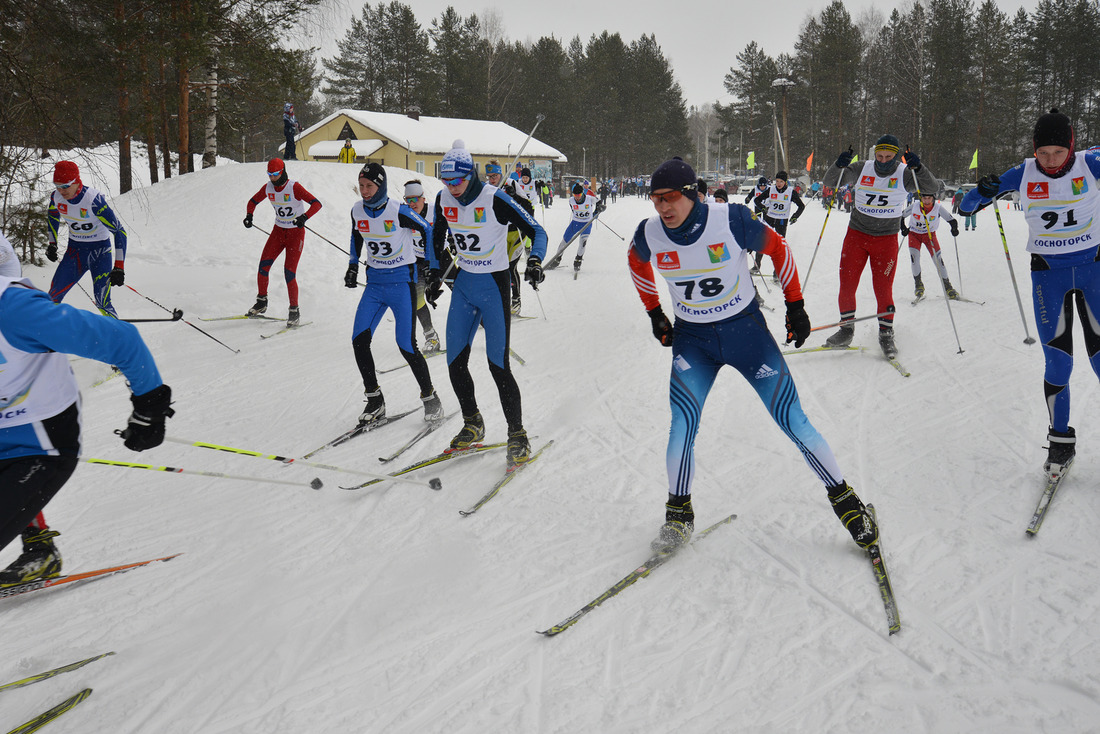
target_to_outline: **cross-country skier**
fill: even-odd
[[[78,167],[75,162],[64,160],[56,163],[53,174],[55,189],[51,194],[47,215],[48,237],[46,256],[51,261],[58,261],[57,242],[61,223],[67,224],[69,229],[68,246],[52,279],[48,296],[58,304],[86,272],[91,271],[95,304],[103,314],[118,318],[111,301],[111,287],[125,285],[124,264],[127,246],[127,235],[119,220],[100,191],[82,184]],[[113,257],[111,239],[112,235],[114,240]]]
[[[442,159],[440,176],[445,188],[435,200],[434,252],[443,267],[451,263],[445,245],[448,230],[453,236],[457,249],[454,263],[458,270],[450,300],[446,339],[450,378],[461,407],[464,425],[451,442],[451,448],[461,449],[483,440],[485,433],[484,422],[478,408],[469,363],[471,345],[479,325],[484,326],[487,360],[497,388],[508,427],[508,461],[512,464],[524,463],[530,456],[530,444],[522,422],[521,394],[509,363],[510,314],[509,309],[510,274],[507,234],[510,223],[533,241],[524,277],[535,287],[543,281],[542,260],[546,252],[546,234],[542,228],[514,199],[495,187],[480,182],[471,156],[460,139]],[[433,300],[442,292],[441,273],[435,271],[429,286],[429,299]]]
[[[854,154],[851,149],[840,154],[835,165],[826,172],[823,182],[826,187],[854,186],[854,207],[842,248],[839,268],[840,280],[838,303],[842,324],[837,332],[828,338],[826,344],[831,347],[849,347],[853,338],[857,288],[865,267],[870,263],[873,289],[877,300],[877,313],[885,315],[879,317],[879,344],[886,358],[893,359],[897,354],[893,326],[894,320],[893,281],[897,267],[898,233],[905,216],[909,192],[936,191],[939,182],[912,151],[901,152],[900,143],[895,136],[886,133],[875,144],[875,159],[852,164]]]
[[[763,211],[763,220],[785,238],[788,225],[795,223],[805,207],[799,193],[792,187],[788,185],[788,175],[786,171],[778,171],[775,180],[754,197],[754,207],[756,211]],[[755,257],[754,269],[758,272],[763,254],[758,252]],[[795,213],[791,213],[792,206],[796,208]]]
[[[22,533],[23,553],[0,574],[0,588],[60,575],[62,560],[53,540],[60,533],[48,527],[41,511],[73,474],[81,449],[81,412],[79,391],[67,357],[68,353],[117,365],[129,381],[133,410],[122,436],[127,447],[138,452],[159,445],[164,439],[165,419],[173,414],[170,388],[163,383],[151,354],[132,324],[55,303],[25,279],[0,276],[0,354],[5,359],[0,374],[0,502],[0,550]]]
[[[1075,134],[1069,118],[1055,109],[1037,119],[1033,133],[1034,156],[1000,175],[982,176],[976,188],[967,193],[960,204],[960,213],[968,217],[993,202],[995,196],[1019,190],[1029,231],[1026,250],[1031,254],[1032,291],[1036,326],[1045,358],[1044,395],[1050,419],[1048,456],[1043,470],[1057,475],[1070,466],[1075,456],[1075,430],[1070,424],[1070,377],[1073,366],[1073,339],[1074,303],[1081,319],[1087,355],[1094,371],[1100,376],[1100,333],[1097,326],[1100,315],[1100,227],[1096,224],[1100,213],[1100,155],[1094,152],[1075,152]]]
[[[366,405],[358,421],[362,426],[385,418],[385,400],[378,383],[371,347],[372,337],[388,309],[394,314],[396,344],[418,383],[427,421],[441,420],[445,415],[440,400],[436,395],[426,361],[416,346],[414,316],[417,300],[417,256],[414,247],[414,230],[428,243],[433,237],[432,225],[405,204],[389,199],[387,191],[387,174],[382,166],[374,162],[364,165],[358,176],[358,184],[362,199],[351,208],[351,259],[344,278],[347,288],[357,288],[358,262],[364,256],[367,269],[367,283],[355,315],[352,337],[353,352],[365,387]],[[427,253],[428,268],[438,269],[438,261],[433,253]]]
[[[910,217],[908,228],[903,220],[901,231],[903,236],[907,236],[914,280],[916,297],[921,298],[926,291],[921,276],[921,244],[925,245],[929,251],[949,299],[958,299],[959,295],[950,282],[936,233],[942,219],[948,222],[952,236],[957,237],[959,233],[957,220],[935,198],[932,194],[923,192],[919,201],[914,201],[910,210]]]
[[[558,266],[565,251],[575,236],[578,243],[578,252],[574,261],[574,270],[579,270],[583,260],[583,256],[587,241],[592,232],[594,219],[604,210],[604,204],[578,181],[573,184],[571,191],[572,195],[568,200],[571,210],[572,217],[555,255],[546,262],[546,269],[554,269]]]
[[[256,303],[246,314],[252,317],[259,316],[267,312],[269,271],[280,253],[284,253],[284,276],[286,281],[289,303],[287,326],[297,326],[300,322],[296,271],[304,246],[304,229],[308,220],[322,208],[322,203],[299,183],[288,178],[283,160],[274,157],[266,164],[269,181],[247,202],[244,226],[250,229],[253,225],[253,214],[257,205],[266,198],[275,210],[275,222],[261,255],[257,277],[258,293]]]
[[[659,552],[668,552],[689,541],[695,524],[690,492],[694,475],[694,445],[704,403],[720,368],[727,364],[739,371],[757,393],[781,429],[793,441],[825,487],[834,510],[857,544],[865,548],[877,542],[878,528],[853,489],[846,482],[830,448],[803,413],[789,369],[760,312],[744,251],[761,251],[768,255],[781,275],[787,306],[787,339],[800,347],[810,332],[794,260],[784,238],[758,221],[745,206],[696,202],[696,173],[678,157],[660,165],[652,177],[649,191],[658,215],[643,221],[636,230],[627,256],[635,285],[651,320],[654,336],[673,351],[669,390],[672,421],[666,458],[669,484],[666,520],[652,546]],[[653,268],[665,279],[674,303],[675,323],[670,323],[662,310]]]
[[[417,291],[416,314],[424,332],[424,353],[441,351],[441,344],[431,318],[431,310],[425,298],[426,286],[429,269],[424,240],[418,233],[414,233],[414,249],[417,259]],[[407,206],[433,226],[432,216],[434,212],[428,205],[422,183],[418,180],[411,180],[404,184],[404,200]]]

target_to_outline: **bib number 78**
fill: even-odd
[[[674,285],[678,286],[684,289],[684,300],[690,301],[699,298],[714,298],[724,290],[724,286],[720,278],[714,277],[709,277],[697,281],[693,280],[687,281],[675,281]]]

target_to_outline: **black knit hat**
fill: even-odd
[[[788,182],[788,175],[786,171],[782,171],[777,172],[774,179],[781,179]]]
[[[387,176],[384,168],[379,163],[371,162],[364,165],[359,174],[359,178],[366,178],[377,185],[381,189],[385,190],[387,186]]]
[[[877,153],[880,149],[889,151],[895,154],[899,153],[901,147],[900,142],[897,137],[891,134],[885,134],[879,138],[875,145],[875,150]]]
[[[521,178],[524,176],[531,178],[531,172],[529,168],[525,167],[521,169],[520,174]]]
[[[1042,115],[1035,124],[1033,135],[1034,148],[1053,145],[1073,150],[1075,136],[1069,118],[1056,108],[1052,108],[1049,113]]]
[[[650,192],[665,189],[681,190],[690,187],[697,187],[697,177],[693,169],[679,157],[675,157],[661,164],[652,174],[650,186]]]
[[[696,183],[697,187],[697,191],[706,194],[708,191],[708,185],[704,179],[698,178]]]

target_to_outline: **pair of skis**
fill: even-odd
[[[7,734],[28,734],[35,732],[74,708],[80,703],[88,698],[92,692],[92,688],[85,688],[67,699],[12,730]],[[5,684],[0,685],[0,692],[28,686],[76,670],[101,659],[115,654],[113,651],[102,654]]]
[[[275,321],[284,322],[284,319],[263,315],[251,316],[246,314],[244,315],[238,315],[208,318],[201,318],[202,321],[218,321],[241,320]],[[260,335],[260,339],[266,339],[295,330],[313,323],[309,321],[307,322],[302,322],[292,325],[288,324],[281,329],[275,332]]]
[[[805,347],[798,349],[788,350],[781,352],[785,356],[807,353],[837,351],[842,352],[846,351],[859,352],[865,352],[867,348],[859,346],[831,347],[827,345],[812,347]],[[912,374],[898,361],[896,357],[892,358],[883,355],[887,362],[892,366],[904,377],[908,377]]]
[[[609,599],[615,596],[669,561],[678,554],[678,549],[669,553],[656,553],[650,557],[640,566],[561,622],[537,633],[549,637],[557,635],[574,625],[581,619]],[[884,558],[882,554],[880,541],[866,549],[885,610],[890,636],[901,630],[900,616]],[[695,535],[691,544],[701,541],[719,528],[732,522],[738,515],[732,514]],[[877,524],[877,517],[873,505],[866,506]]]

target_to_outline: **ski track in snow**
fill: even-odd
[[[14,727],[87,685],[96,695],[51,725],[50,732],[634,732],[848,732],[853,728],[895,732],[1089,732],[1100,718],[1100,505],[1092,493],[1098,388],[1076,329],[1078,358],[1071,382],[1080,453],[1038,538],[1023,533],[1041,489],[1046,426],[1041,345],[1026,345],[992,213],[982,212],[983,229],[957,238],[964,278],[958,281],[950,238],[943,244],[953,284],[984,305],[951,303],[962,355],[942,297],[897,312],[896,331],[904,379],[879,354],[874,320],[856,324],[857,353],[809,353],[788,358],[804,409],[835,452],[847,478],[877,509],[904,630],[890,638],[871,569],[835,520],[822,488],[744,380],[730,369],[721,372],[706,405],[697,444],[695,505],[701,527],[733,511],[740,517],[552,639],[534,634],[574,612],[642,562],[663,515],[670,351],[656,344],[626,267],[625,245],[603,227],[594,231],[578,281],[568,268],[550,272],[538,295],[523,284],[524,313],[538,319],[513,323],[512,346],[528,363],[514,363],[528,432],[556,445],[471,518],[459,516],[501,476],[504,456],[494,452],[420,472],[443,479],[442,491],[395,483],[343,492],[351,475],[171,444],[135,456],[114,435],[131,410],[124,379],[105,381],[105,364],[72,361],[84,398],[85,456],[295,481],[324,480],[322,490],[82,464],[47,510],[69,573],[181,552],[177,559],[93,583],[0,601],[7,635],[0,640],[1,682],[114,649],[118,655],[33,687],[0,693],[0,729]],[[170,436],[298,457],[353,426],[364,399],[349,341],[359,291],[342,287],[347,258],[317,235],[345,247],[355,166],[290,162],[289,172],[322,200],[298,272],[305,329],[260,341],[278,322],[197,320],[242,313],[252,304],[263,233],[241,227],[245,202],[265,181],[263,164],[223,165],[112,199],[130,231],[127,283],[239,351],[236,355],[184,323],[139,325],[176,400]],[[420,427],[420,412],[314,457],[318,462],[370,472]],[[839,211],[826,228],[805,303],[815,325],[836,321],[837,262],[847,220]],[[504,440],[505,424],[479,335],[470,361],[490,442]],[[1021,213],[1002,209],[1030,331],[1034,335]],[[808,266],[826,211],[813,201],[789,236],[799,266]],[[417,387],[408,369],[379,377],[391,414],[419,406]],[[602,216],[624,236],[653,211],[645,199],[624,199]],[[165,312],[125,287],[113,293],[125,317],[162,317]],[[372,341],[380,368],[400,363],[389,319]],[[458,422],[415,445],[393,468],[439,452]],[[555,250],[568,219],[562,200],[538,215]],[[457,409],[444,358],[427,362],[446,409]],[[769,282],[765,319],[783,341],[783,295]],[[279,261],[271,273],[269,316],[285,316],[286,293]],[[911,301],[912,283],[904,250],[894,288],[897,304]],[[869,276],[858,288],[859,316],[875,308]],[[391,197],[414,174],[389,168]],[[48,285],[53,266],[26,272],[39,287]],[[75,288],[66,302],[90,310],[88,298]],[[447,295],[432,317],[444,334]],[[260,205],[255,223],[269,230],[271,211]]]

